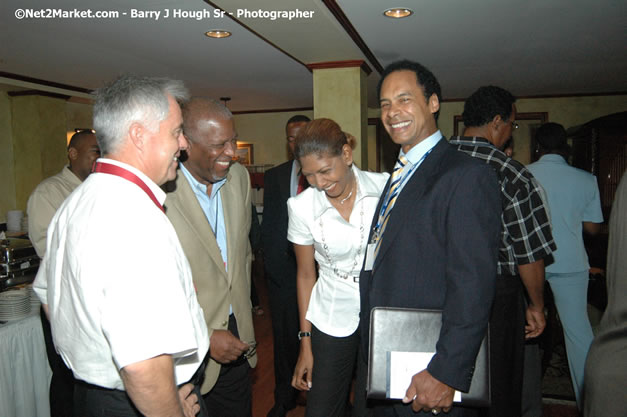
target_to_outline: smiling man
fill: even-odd
[[[363,400],[365,389],[364,369],[368,355],[369,320],[372,308],[377,306],[443,310],[442,328],[434,356],[426,369],[414,375],[402,403],[389,401],[376,410],[376,416],[413,416],[417,412],[439,413],[443,411],[455,416],[468,415],[464,408],[452,406],[454,390],[468,392],[478,351],[486,330],[495,281],[500,205],[496,176],[491,170],[449,145],[437,128],[436,119],[441,99],[440,86],[434,75],[420,64],[402,60],[385,68],[379,87],[381,119],[392,140],[401,146],[399,160],[383,193],[372,224],[369,249],[360,279],[362,356],[356,401]]]
[[[168,185],[168,189],[173,188],[166,200],[166,211],[178,235],[190,264],[199,302],[203,308],[210,337],[210,351],[202,392],[209,416],[244,417],[251,415],[251,382],[248,371],[257,364],[253,347],[254,339],[250,293],[251,267],[251,249],[248,236],[251,222],[251,190],[249,174],[241,164],[232,162],[237,146],[237,134],[231,112],[223,105],[210,99],[194,98],[183,106],[184,131],[188,142],[187,158],[181,166],[175,183]]]
[[[187,146],[182,134],[182,118],[178,101],[188,98],[183,82],[166,79],[124,76],[95,93],[94,121],[99,147],[104,157],[96,161],[94,172],[67,198],[53,217],[48,233],[46,252],[33,287],[49,315],[55,347],[77,379],[74,389],[74,411],[76,416],[105,417],[114,415],[135,416],[194,416],[199,411],[198,394],[188,396],[191,386],[176,387],[194,378],[208,349],[209,338],[194,288],[190,268],[180,243],[161,206],[166,195],[158,186],[175,177],[179,152]]]

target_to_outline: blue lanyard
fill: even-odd
[[[381,227],[383,220],[383,215],[386,211],[391,199],[386,200],[382,205],[380,209],[377,222],[373,230],[373,238],[371,243],[378,241],[380,237],[379,235]],[[421,164],[431,152],[433,149],[433,147],[424,154],[416,164],[412,166],[411,170],[406,173],[401,174],[402,176],[401,184],[399,186],[399,194],[404,187],[406,183],[413,174],[413,173]],[[390,184],[391,187],[391,181]]]

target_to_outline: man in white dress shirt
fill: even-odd
[[[103,158],[98,159],[93,174],[68,197],[54,216],[48,233],[46,253],[35,282],[35,289],[49,315],[55,346],[77,379],[74,400],[76,415],[104,417],[113,415],[136,416],[194,416],[200,409],[198,388],[195,395],[190,393],[194,386],[188,384],[178,387],[191,380],[198,387],[196,376],[208,349],[209,340],[202,310],[197,302],[189,265],[173,228],[163,211],[164,192],[158,186],[176,176],[177,159],[186,142],[182,134],[182,116],[178,102],[187,98],[187,92],[181,81],[126,76],[97,91],[94,109],[94,124]]]

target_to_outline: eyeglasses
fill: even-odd
[[[519,128],[519,124],[515,121],[512,121],[511,123],[513,131],[514,130],[515,130]]]

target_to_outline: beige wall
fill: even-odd
[[[36,95],[11,97],[4,92],[0,92],[0,192],[2,196],[0,203],[0,222],[6,222],[6,212],[13,209],[25,210],[27,201],[32,191],[42,180],[59,172],[67,162],[67,132],[77,127],[91,127],[92,106],[88,104],[72,103],[62,99]]]
[[[8,96],[4,91],[0,91],[0,223],[6,223],[6,212],[16,208],[15,176],[15,172],[13,152],[13,145],[11,123],[11,109],[10,100]]]
[[[234,115],[235,124],[239,137],[239,141],[253,144],[254,158],[254,165],[260,165],[268,164],[275,165],[280,164],[288,159],[287,152],[285,129],[286,122],[294,115],[301,114],[313,119],[313,110],[308,111],[241,114]]]

